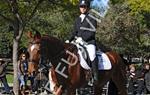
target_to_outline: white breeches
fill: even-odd
[[[91,61],[93,61],[95,59],[96,55],[96,46],[92,44],[87,44],[89,45],[85,45],[85,46],[87,50]]]

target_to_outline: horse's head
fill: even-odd
[[[51,69],[49,69],[49,78],[51,91],[56,95],[62,95],[62,93],[67,93],[65,92],[67,88],[72,86],[72,84],[74,84],[78,85],[77,82],[80,79],[80,75],[84,75],[80,72],[80,65],[76,63],[79,62],[77,55],[77,50],[76,46],[70,44],[66,44],[61,41],[58,39],[54,37],[47,36],[43,36],[41,40],[41,52],[40,50],[41,56],[41,60],[47,60],[45,61],[40,63],[51,63]],[[72,90],[74,90],[75,87],[71,89]],[[69,95],[73,95],[71,94],[66,94]],[[70,92],[72,92],[71,90]]]
[[[29,66],[28,70],[31,75],[34,75],[38,70],[38,66],[40,58],[40,43],[41,35],[37,32],[34,36],[33,38],[32,35],[29,36],[30,40],[28,48],[29,58],[29,64],[28,62]]]
[[[67,70],[68,67],[67,64],[63,63],[61,60],[63,57],[65,60],[65,54],[64,43],[58,39],[54,37],[50,36],[46,36],[48,35],[41,37],[41,46],[40,50],[41,48],[40,54],[41,52],[41,61],[39,61],[43,64],[46,64],[51,63],[51,68],[49,70],[49,74],[50,88],[51,92],[56,95],[62,95],[63,89],[67,87],[66,84],[68,83],[66,83],[68,79],[65,78],[61,73],[60,69],[66,68],[63,71],[63,73],[67,74],[68,71]],[[56,70],[59,68],[60,70]],[[61,67],[60,65],[61,63]]]

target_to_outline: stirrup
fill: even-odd
[[[88,82],[88,84],[89,86],[93,86],[94,84],[94,78],[92,77]]]

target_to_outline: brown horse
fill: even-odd
[[[34,37],[32,34],[32,32],[28,32],[27,37],[28,35],[29,41],[29,43],[27,49],[29,55],[28,60],[28,75],[30,82],[31,86],[30,84],[30,89],[33,91],[37,91],[37,87],[36,80],[37,82],[36,77],[38,76],[39,72],[38,71],[38,67],[40,56],[35,54],[39,54],[40,44],[40,40],[39,40],[41,37],[41,35],[37,33],[36,34]]]
[[[76,46],[72,44],[68,44],[64,43],[55,37],[45,36],[40,38],[39,37],[33,37],[35,38],[39,38],[37,41],[37,39],[33,39],[34,41],[34,45],[36,46],[31,46],[33,51],[30,54],[30,60],[33,60],[38,62],[40,60],[41,57],[42,63],[40,64],[45,64],[50,63],[51,67],[49,70],[49,74],[50,86],[52,92],[56,95],[63,95],[61,94],[70,95],[74,95],[77,88],[81,87],[82,86],[86,83],[86,76],[87,70],[83,69],[80,64],[79,56],[78,55]],[[112,69],[110,70],[100,70],[99,73],[100,78],[98,83],[94,85],[94,95],[101,95],[103,86],[111,79],[115,84],[117,86],[118,92],[119,95],[127,95],[126,85],[125,66],[120,56],[116,53],[112,51],[108,51],[110,52],[106,52],[112,64]],[[38,57],[38,59],[34,58],[34,56]]]
[[[39,54],[40,45],[40,41],[41,35],[37,33],[33,38],[31,31],[30,33],[29,31],[27,35],[29,39],[28,51],[29,55],[29,59],[27,60],[29,60],[28,65],[28,69],[29,75],[34,76],[38,71],[38,67],[40,56],[41,55],[37,55],[35,54]]]

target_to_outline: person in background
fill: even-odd
[[[145,67],[146,71],[144,79],[145,81],[146,90],[146,94],[150,94],[150,64],[145,64]]]
[[[28,62],[26,58],[26,54],[24,53],[23,52],[20,56],[18,63],[18,77],[20,85],[20,89],[22,92],[21,93],[23,94],[25,90],[27,80],[28,66]]]
[[[145,72],[145,64],[144,66],[143,64],[139,66],[136,71],[135,75],[137,87],[136,90],[136,95],[140,95],[144,94],[145,90],[144,80]]]
[[[5,92],[1,94],[10,94],[11,93],[10,88],[7,82],[6,75],[6,69],[7,63],[2,60],[0,60],[0,80],[3,84],[4,86]]]
[[[135,75],[136,69],[134,65],[132,63],[129,67],[128,78],[129,78],[129,82],[128,91],[128,95],[134,95],[135,91],[136,90],[134,86],[135,84]]]

